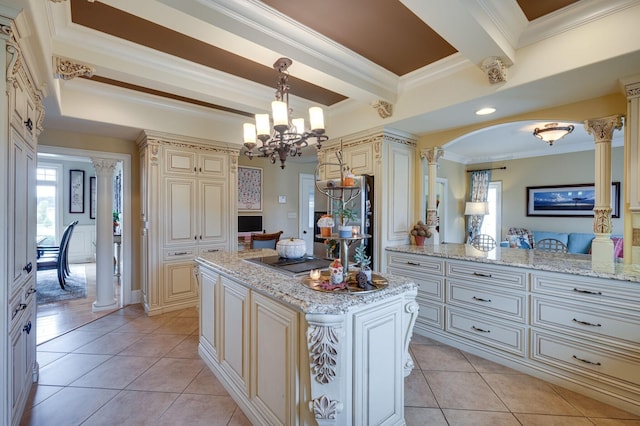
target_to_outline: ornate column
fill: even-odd
[[[421,158],[427,160],[428,168],[428,183],[427,194],[428,192],[426,219],[426,224],[433,237],[426,239],[424,244],[438,245],[440,240],[439,233],[436,228],[438,224],[437,209],[437,163],[440,157],[444,156],[444,151],[438,147],[426,149],[421,151]]]
[[[113,263],[114,255],[113,224],[113,182],[117,161],[109,159],[97,158],[92,158],[97,177],[96,241],[96,300],[91,307],[94,312],[118,308],[118,304],[115,297],[114,282],[114,267]]]
[[[624,80],[623,84],[627,101],[627,108],[625,122],[624,155],[624,193],[622,210],[624,214],[624,264],[635,264],[640,263],[640,75]]]
[[[592,243],[592,266],[594,270],[613,271],[614,265],[613,243],[610,237],[612,231],[611,216],[611,143],[613,131],[622,129],[622,115],[616,115],[598,119],[585,120],[586,133],[594,135],[595,149],[595,187],[594,228],[595,238]]]

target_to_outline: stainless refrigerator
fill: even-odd
[[[351,262],[355,253],[355,248],[363,242],[365,246],[367,255],[371,257],[373,265],[373,246],[374,218],[372,213],[374,202],[374,177],[367,175],[361,175],[356,177],[356,187],[360,188],[359,194],[352,200],[348,203],[348,207],[356,211],[357,219],[353,221],[349,221],[346,225],[353,225],[360,226],[360,233],[371,235],[369,239],[351,241],[349,247],[349,258]],[[322,191],[317,188],[323,189],[332,186],[339,186],[339,179],[330,180],[316,181],[314,204],[315,236],[319,235],[320,231],[317,225],[318,219],[324,214],[332,214],[339,204],[339,202],[330,198]],[[326,238],[314,237],[314,256],[320,258],[328,258],[325,242]],[[337,227],[339,218],[334,218],[336,225],[333,230],[333,234],[337,234]],[[335,189],[332,193],[336,194],[340,191]],[[351,189],[345,189],[346,195]]]

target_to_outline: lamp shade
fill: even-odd
[[[487,215],[489,212],[489,207],[487,202],[466,202],[465,206],[465,210],[464,215]]]
[[[535,128],[533,134],[535,136],[552,146],[554,141],[564,138],[567,134],[571,133],[574,129],[574,125],[561,126],[557,123],[549,123],[544,126],[544,128]]]

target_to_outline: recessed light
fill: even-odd
[[[491,107],[488,107],[477,110],[475,113],[477,115],[486,115],[494,113],[496,110],[496,109]]]

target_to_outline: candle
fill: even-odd
[[[310,272],[310,277],[312,280],[316,280],[320,279],[321,274],[320,270],[316,269],[312,269]]]
[[[352,226],[352,235],[354,236],[358,236],[360,232],[360,227],[358,226]]]

